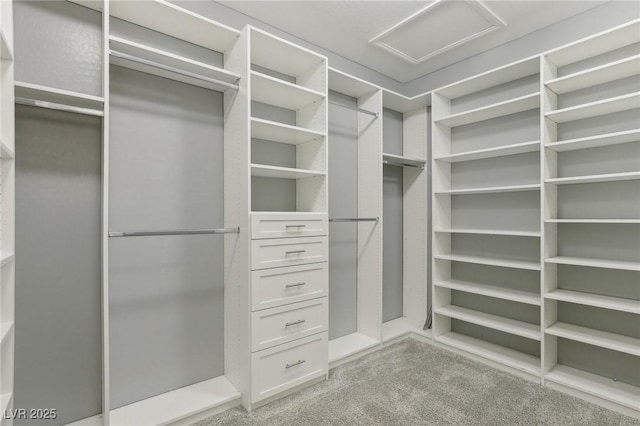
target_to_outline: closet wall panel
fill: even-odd
[[[18,106],[16,112],[16,254],[21,260],[16,263],[16,321],[15,408],[57,408],[58,418],[50,424],[63,424],[95,415],[101,412],[101,250],[101,121],[97,118],[30,107]],[[34,420],[26,419],[15,424],[32,425]]]

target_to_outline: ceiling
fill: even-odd
[[[427,74],[603,4],[608,0],[578,0],[556,1],[526,0],[487,0],[482,2],[475,0],[399,1],[308,1],[250,1],[232,0],[219,3],[306,41],[379,72],[400,82],[404,83]]]

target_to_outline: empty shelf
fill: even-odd
[[[622,173],[618,173],[584,176],[570,177],[546,179],[545,182],[558,185],[567,184],[577,184],[590,183],[609,182],[635,180],[640,180],[640,172],[626,172]]]
[[[546,258],[546,262],[551,263],[569,265],[593,267],[612,269],[636,271],[640,271],[640,262],[628,261],[623,261],[602,259],[582,258],[566,256],[557,256],[557,257]]]
[[[629,77],[638,74],[640,70],[640,55],[634,55],[634,56],[589,69],[545,82],[547,87],[557,94],[561,94],[570,92]]]
[[[29,99],[42,103],[46,108],[46,104],[51,103],[57,105],[67,106],[76,109],[95,115],[103,115],[104,98],[65,90],[16,81],[15,84],[15,97]]]
[[[458,162],[506,156],[524,153],[535,152],[540,150],[540,141],[530,141],[532,142],[527,142],[503,146],[465,152],[436,157],[434,159],[453,163]]]
[[[325,94],[266,75],[255,71],[251,71],[251,100],[272,105],[291,110],[298,110],[315,102],[320,102],[325,98]]]
[[[0,142],[0,158],[5,159],[14,159],[15,155],[14,151],[10,148],[3,142]]]
[[[325,136],[324,133],[314,131],[299,127],[257,118],[251,118],[251,137],[254,138],[295,145],[311,141]]]
[[[607,400],[637,410],[640,399],[640,388],[611,378],[601,376],[588,372],[574,368],[561,365],[556,365],[550,372],[545,375],[545,379]]]
[[[625,131],[605,134],[556,142],[546,144],[545,146],[550,149],[560,152],[567,151],[592,148],[640,141],[640,129],[639,129]]]
[[[524,322],[469,309],[460,307],[453,305],[448,306],[435,309],[435,313],[441,315],[468,322],[485,327],[505,332],[511,334],[539,341],[541,339],[540,332],[540,326]]]
[[[7,254],[3,254],[0,259],[0,266],[3,267],[13,262],[14,258],[14,254],[13,253],[9,253]]]
[[[497,286],[456,280],[448,280],[435,283],[437,287],[445,288],[475,294],[516,302],[539,306],[541,303],[541,299],[539,294]]]
[[[487,235],[513,236],[532,237],[540,237],[542,233],[538,232],[523,231],[509,230],[498,230],[476,229],[436,229],[435,232],[440,233],[457,233],[464,234]]]
[[[9,321],[11,322],[4,322],[0,324],[0,342],[4,341],[4,340],[14,326],[14,321]]]
[[[541,367],[541,362],[539,358],[502,346],[454,332],[449,332],[434,339],[438,342],[450,346],[507,366],[533,375],[540,376]]]
[[[325,176],[327,174],[323,172],[301,169],[265,165],[251,164],[251,175],[255,177],[280,178],[283,179],[300,179],[304,178]]]
[[[13,53],[10,45],[9,44],[3,31],[0,28],[0,59],[5,60],[9,60],[9,61],[13,60]]]
[[[537,92],[531,94],[487,106],[451,115],[442,119],[436,121],[436,123],[442,125],[450,127],[460,126],[512,114],[537,108],[540,106],[540,94]]]
[[[548,219],[544,221],[547,223],[556,223],[561,224],[565,223],[582,224],[640,224],[640,219]]]
[[[544,115],[549,119],[557,123],[569,122],[617,112],[623,111],[640,107],[640,92],[637,92],[616,97],[580,105],[548,112]]]
[[[411,158],[397,155],[389,154],[383,154],[383,164],[394,165],[404,167],[408,167],[423,168],[426,163],[426,160],[420,159]]]
[[[477,256],[453,254],[434,255],[436,259],[462,262],[478,264],[513,268],[517,269],[534,270],[540,270],[541,266],[538,262],[507,259],[501,258],[494,258],[482,256]]]
[[[556,289],[545,295],[546,299],[566,302],[602,308],[631,313],[640,314],[640,301],[636,300],[601,295],[561,289]]]
[[[330,364],[368,349],[380,344],[380,341],[372,338],[361,333],[356,332],[336,339],[330,340],[328,344],[329,357],[328,357]]]
[[[382,342],[385,343],[389,341],[406,335],[409,333],[415,333],[423,336],[431,332],[428,330],[423,330],[424,322],[416,321],[403,316],[383,323],[382,326]]]
[[[507,186],[493,187],[479,188],[457,189],[438,191],[434,192],[437,194],[446,194],[457,195],[472,194],[495,193],[512,192],[531,191],[540,190],[540,184],[530,184],[528,185],[519,185]]]
[[[545,333],[559,337],[625,353],[636,356],[640,356],[640,339],[598,330],[561,322],[556,322],[545,330]]]
[[[353,76],[347,74],[339,70],[329,67],[328,84],[330,90],[345,94],[355,98],[359,98],[376,92],[379,88],[379,87]]]

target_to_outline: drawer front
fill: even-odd
[[[255,312],[252,313],[252,352],[261,350],[328,330],[328,310],[327,297]]]
[[[319,263],[314,264],[252,271],[252,283],[251,287],[252,309],[254,311],[303,301],[328,295],[328,263]]]
[[[252,239],[278,238],[316,236],[324,236],[328,235],[328,219],[326,213],[252,213],[251,220]]]
[[[327,237],[311,237],[307,238],[298,238],[292,239],[288,238],[278,239],[252,240],[252,269],[256,270],[261,269],[321,262],[325,262],[328,260],[327,251]]]
[[[252,402],[254,403],[324,375],[328,372],[328,342],[327,333],[323,332],[309,337],[252,354]]]

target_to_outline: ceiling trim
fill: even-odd
[[[486,35],[507,25],[501,18],[479,0],[455,0],[462,1],[476,11],[478,15],[485,19],[491,26],[481,31],[474,33],[418,58],[412,56],[384,42],[383,39],[394,32],[440,7],[448,3],[448,0],[437,0],[423,8],[369,40],[369,43],[401,58],[413,64],[418,64],[447,51],[478,38]]]

